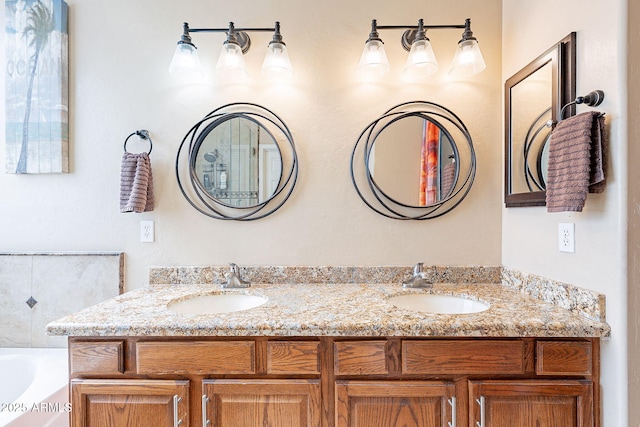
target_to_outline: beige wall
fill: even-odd
[[[577,94],[585,94],[594,89],[603,89],[607,96],[599,109],[606,112],[611,152],[607,190],[601,195],[589,195],[583,212],[548,214],[544,208],[518,208],[502,209],[502,255],[503,265],[602,292],[607,297],[607,319],[612,327],[612,338],[602,343],[603,426],[627,426],[627,332],[626,215],[627,168],[626,109],[626,0],[615,0],[604,2],[596,0],[539,0],[535,2],[523,2],[519,0],[503,0],[503,81],[570,32],[577,31]],[[558,252],[558,226],[560,222],[575,222],[576,240],[576,254]]]
[[[35,176],[0,175],[0,248],[4,251],[125,251],[128,289],[146,286],[149,265],[212,265],[234,261],[241,264],[340,265],[412,264],[417,261],[438,264],[504,265],[606,293],[608,318],[613,330],[612,339],[603,343],[604,426],[626,425],[627,272],[627,175],[625,50],[626,46],[626,0],[539,0],[530,3],[517,0],[464,0],[404,1],[401,6],[384,0],[311,2],[291,0],[240,1],[106,0],[70,0],[70,48],[71,174]],[[584,213],[550,215],[542,208],[502,209],[502,82],[570,31],[578,31],[578,93],[598,88],[607,92],[604,104],[611,137],[611,175],[606,193],[589,197]],[[349,156],[356,137],[369,122],[394,104],[416,99],[438,102],[455,111],[468,126],[478,152],[478,173],[473,189],[463,204],[441,219],[424,222],[397,222],[377,216],[358,199],[349,178]],[[272,217],[249,223],[213,221],[194,211],[179,193],[173,170],[177,146],[192,124],[215,107],[234,101],[258,102],[277,112],[293,131],[300,157],[300,178],[291,200]],[[256,79],[246,87],[217,85],[213,77],[198,85],[181,85],[166,72],[183,20],[194,26],[226,26],[230,19],[243,26],[267,26],[280,19],[297,78],[289,88],[266,87],[257,73],[269,35],[256,35],[246,61]],[[488,65],[484,74],[461,81],[451,80],[446,73],[460,31],[440,31],[429,34],[442,67],[429,84],[404,84],[398,76],[406,55],[399,47],[399,32],[382,32],[393,71],[382,84],[359,84],[354,70],[373,17],[383,24],[413,23],[422,16],[429,23],[458,23],[470,16]],[[154,141],[153,162],[157,204],[155,212],[143,214],[118,213],[119,167],[123,140],[132,130],[148,128]],[[205,67],[212,69],[222,41],[220,35],[194,34]],[[576,254],[562,254],[557,251],[557,222],[576,222]],[[139,220],[150,219],[156,221],[157,243],[139,243]],[[631,204],[635,238],[638,234],[637,210]],[[636,368],[631,390],[640,395]],[[632,134],[639,134],[637,119],[631,123]],[[640,249],[630,246],[631,254],[638,256]],[[4,163],[4,149],[0,149],[0,163]],[[636,290],[630,301],[640,298]]]
[[[146,286],[148,266],[157,265],[267,264],[300,265],[409,265],[421,260],[431,264],[500,265],[500,95],[501,59],[500,0],[478,2],[473,0],[432,1],[427,9],[422,1],[406,1],[401,8],[385,0],[305,2],[292,0],[249,1],[169,0],[69,0],[70,47],[71,173],[66,175],[34,176],[0,175],[0,247],[6,251],[33,250],[123,250],[126,254],[127,289]],[[380,217],[359,201],[349,176],[349,157],[356,138],[366,125],[393,105],[416,98],[437,102],[455,111],[467,125],[476,145],[479,166],[475,185],[463,204],[441,219],[423,222],[399,222]],[[191,125],[214,108],[233,101],[255,102],[274,110],[293,131],[300,159],[300,178],[291,199],[275,215],[259,221],[241,223],[212,220],[196,212],[181,196],[173,173],[177,147]],[[231,19],[239,26],[270,26],[279,19],[297,77],[289,88],[266,87],[258,72],[271,34],[252,34],[253,46],[246,59],[255,79],[247,86],[221,86],[211,76],[202,84],[183,85],[166,72],[184,20],[194,27],[225,27]],[[430,35],[442,67],[428,84],[405,84],[399,77],[407,54],[400,48],[400,31],[382,32],[393,71],[382,84],[361,84],[354,71],[374,17],[382,24],[416,23],[421,16],[429,23],[462,23],[469,16],[486,56],[487,70],[476,77],[456,82],[446,73],[462,30],[440,30]],[[123,140],[131,131],[148,128],[154,142],[152,158],[156,192],[156,212],[141,214],[119,214],[119,171]],[[219,34],[193,34],[205,67],[212,71],[224,38]],[[155,220],[157,243],[139,243],[139,220]]]

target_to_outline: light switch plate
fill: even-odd
[[[558,238],[559,250],[562,252],[575,253],[575,223],[559,223],[558,234]]]

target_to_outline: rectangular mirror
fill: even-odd
[[[576,64],[576,32],[570,34],[515,74],[505,82],[505,207],[545,206],[545,179],[547,170],[548,144],[552,129],[559,120],[562,107],[576,98],[575,68]],[[565,117],[575,114],[575,105],[565,109]]]

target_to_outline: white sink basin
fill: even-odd
[[[248,310],[262,305],[267,302],[267,298],[259,296],[242,294],[214,294],[212,295],[201,295],[178,301],[169,303],[168,308],[173,311],[186,314],[216,314],[234,312]]]
[[[416,311],[440,314],[465,314],[481,312],[487,310],[489,306],[481,302],[459,297],[443,295],[423,294],[403,294],[388,299],[388,303],[400,308]]]

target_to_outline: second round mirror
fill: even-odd
[[[459,173],[458,162],[458,150],[448,131],[434,120],[419,114],[400,117],[388,124],[376,137],[370,148],[367,167],[374,183],[382,193],[399,204],[415,207],[430,206],[447,198],[453,189]]]

